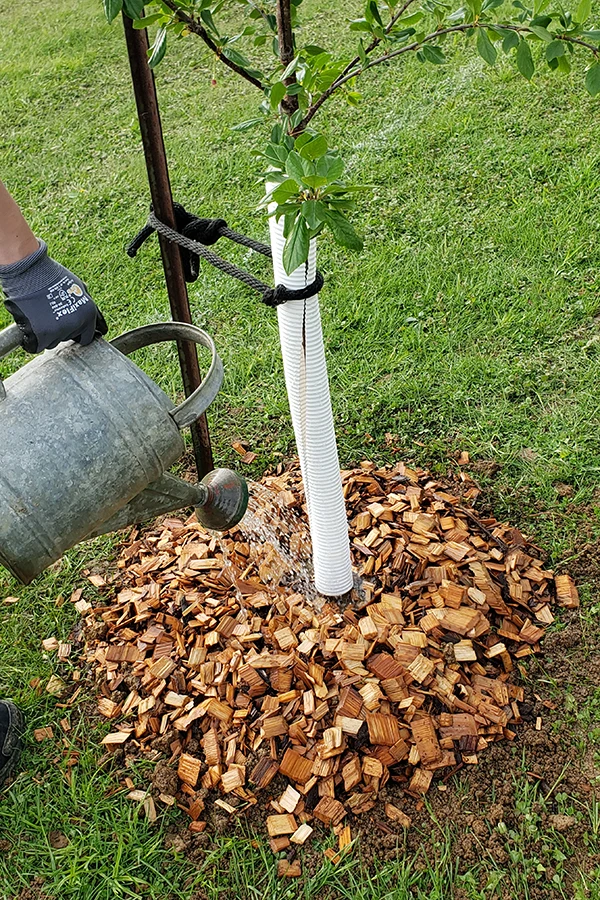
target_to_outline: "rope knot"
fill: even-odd
[[[175,229],[169,227],[157,217],[151,207],[147,223],[135,237],[126,249],[129,256],[134,257],[142,245],[155,231],[170,241],[179,244],[184,276],[187,282],[194,282],[199,276],[199,259],[203,259],[221,271],[242,282],[262,295],[263,303],[272,308],[293,300],[305,300],[314,297],[323,287],[324,279],[321,273],[317,271],[314,282],[300,289],[292,289],[280,284],[273,288],[226,260],[205,248],[215,243],[220,237],[224,237],[263,255],[272,258],[271,249],[266,245],[231,230],[224,219],[201,218],[189,212],[180,204],[174,202],[173,206],[176,223]]]
[[[324,283],[324,279],[321,273],[317,271],[314,281],[303,288],[297,289],[292,289],[282,284],[278,284],[275,288],[269,289],[263,293],[262,302],[266,305],[273,308],[290,301],[309,299],[319,293],[322,288]]]

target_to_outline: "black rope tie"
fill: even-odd
[[[204,260],[224,273],[242,282],[262,295],[262,302],[269,307],[276,307],[288,301],[309,299],[319,293],[323,286],[324,278],[317,270],[314,282],[300,289],[291,289],[281,284],[273,288],[226,260],[207,248],[223,237],[270,258],[273,256],[269,246],[230,229],[225,220],[201,218],[190,213],[180,204],[174,203],[174,209],[177,229],[173,229],[158,219],[151,208],[147,223],[134,238],[125,250],[132,259],[146,240],[156,231],[170,241],[179,244],[185,280],[192,283],[199,277],[199,260]]]

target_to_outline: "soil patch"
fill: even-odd
[[[43,879],[36,878],[31,882],[30,886],[21,890],[14,900],[51,900],[50,895],[44,892],[43,887]]]

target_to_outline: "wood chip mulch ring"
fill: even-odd
[[[275,584],[265,576],[275,548],[251,542],[237,529],[218,541],[194,521],[168,517],[148,531],[134,534],[119,559],[119,588],[106,584],[107,605],[83,611],[91,636],[99,618],[106,627],[106,640],[89,639],[86,652],[99,688],[98,711],[115,725],[102,744],[157,760],[159,740],[178,776],[170,791],[140,790],[127,778],[131,799],[141,802],[150,819],[157,817],[154,802],[179,806],[189,818],[192,833],[206,828],[205,807],[212,802],[233,817],[251,805],[264,804],[265,825],[273,852],[288,851],[278,864],[281,876],[296,877],[302,870],[288,849],[309,840],[318,821],[337,831],[340,852],[353,840],[348,819],[381,804],[391,824],[410,827],[410,817],[386,800],[384,788],[391,779],[417,799],[427,792],[436,774],[474,763],[491,742],[515,739],[524,689],[513,682],[520,659],[537,652],[556,605],[572,609],[580,603],[572,578],[546,570],[535,549],[516,528],[478,515],[471,505],[479,490],[464,472],[452,491],[426,471],[399,464],[381,469],[366,461],[343,476],[355,570],[362,579],[363,594],[343,610],[330,601],[320,605],[288,585],[294,575],[281,564]],[[277,506],[303,521],[303,495],[297,468],[262,479]],[[278,774],[287,780],[283,792],[264,791]],[[335,863],[340,855],[331,849],[326,852]]]

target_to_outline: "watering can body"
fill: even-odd
[[[191,485],[165,473],[183,454],[185,446],[180,430],[200,416],[216,396],[223,378],[222,366],[210,337],[196,327],[179,323],[161,323],[132,331],[109,343],[98,337],[89,345],[68,344],[38,356],[0,385],[0,563],[26,584],[63,555],[65,551],[87,537],[118,528],[153,515],[201,502],[201,485]],[[212,365],[200,388],[179,407],[125,354],[162,340],[192,340],[212,349]],[[0,333],[0,356],[8,343],[15,347],[14,331]]]

